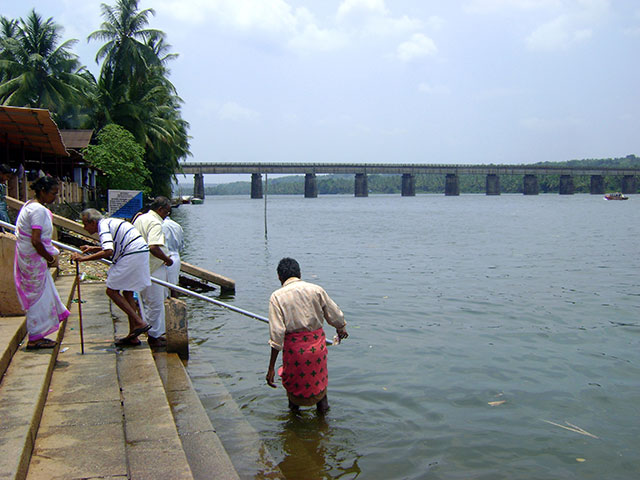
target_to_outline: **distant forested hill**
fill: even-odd
[[[640,158],[632,154],[621,158],[573,160],[562,162],[540,162],[532,165],[582,167],[604,167],[617,168],[633,167],[640,168]],[[317,175],[317,186],[319,195],[334,194],[354,194],[354,175],[343,174],[341,175]],[[267,191],[269,195],[304,195],[304,175],[292,175],[268,180]],[[373,174],[368,176],[368,186],[371,193],[401,193],[401,175],[391,175]],[[445,186],[445,175],[415,175],[416,193],[443,193]],[[249,195],[251,186],[249,180],[205,187],[205,195]],[[460,193],[485,193],[486,179],[484,175],[459,175]],[[500,189],[502,193],[522,193],[523,179],[521,175],[501,175],[500,180]],[[540,193],[557,193],[559,188],[559,176],[539,175],[538,180]],[[576,193],[590,193],[590,176],[575,176],[574,183]],[[605,190],[610,191],[620,190],[620,178],[605,177]]]

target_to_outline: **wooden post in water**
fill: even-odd
[[[176,298],[170,297],[165,300],[165,315],[167,346],[167,353],[177,353],[183,359],[188,359],[189,355],[188,338],[188,331],[187,310],[185,302]]]

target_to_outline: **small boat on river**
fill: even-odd
[[[629,197],[626,196],[619,192],[605,194],[604,199],[609,200],[628,200]]]

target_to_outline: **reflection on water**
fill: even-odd
[[[345,451],[347,445],[342,445],[342,449],[337,453],[332,439],[333,433],[326,418],[315,414],[312,409],[305,409],[298,413],[289,413],[278,418],[280,426],[276,442],[271,442],[275,451],[280,450],[280,455],[284,458],[277,464],[285,478],[302,478],[312,480],[330,478],[356,478],[360,472],[357,462],[357,453]]]
[[[596,195],[499,196],[464,195],[456,198],[424,194],[416,197],[376,196],[365,198],[330,196],[317,198],[273,197],[269,199],[269,239],[264,238],[264,203],[240,197],[209,197],[203,206],[181,206],[176,215],[187,233],[186,261],[228,276],[238,282],[235,296],[226,301],[265,316],[270,293],[279,287],[275,271],[279,258],[290,255],[300,261],[303,278],[322,285],[347,315],[350,337],[329,352],[329,394],[331,409],[323,421],[310,408],[298,416],[288,413],[285,390],[266,387],[264,380],[269,354],[267,325],[219,308],[189,300],[191,353],[188,370],[217,431],[243,479],[271,475],[288,478],[459,479],[473,478],[510,479],[631,479],[640,471],[640,439],[638,435],[640,359],[640,255],[640,210],[635,197],[627,202],[604,202]],[[577,426],[598,439],[556,425]],[[218,395],[213,379],[231,396]],[[237,416],[228,413],[227,406],[236,403]]]

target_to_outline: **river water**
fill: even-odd
[[[497,196],[381,195],[359,198],[344,195],[306,199],[287,195],[267,198],[267,239],[265,235],[265,201],[236,196],[207,198],[203,205],[184,205],[173,213],[186,232],[185,260],[236,280],[235,296],[215,297],[266,317],[269,294],[279,286],[275,270],[280,257],[292,256],[301,264],[303,278],[323,286],[345,313],[350,338],[329,350],[329,414],[320,420],[313,409],[290,415],[283,387],[271,390],[264,382],[269,353],[266,324],[201,302],[189,301],[191,356],[187,368],[214,425],[242,478],[484,479],[632,479],[640,472],[640,277],[640,210],[635,197],[625,202],[604,202],[601,196],[581,195]],[[247,421],[267,448],[251,459],[237,430]],[[240,410],[243,420],[232,420],[219,403],[220,380]],[[329,339],[336,332],[327,327]]]

